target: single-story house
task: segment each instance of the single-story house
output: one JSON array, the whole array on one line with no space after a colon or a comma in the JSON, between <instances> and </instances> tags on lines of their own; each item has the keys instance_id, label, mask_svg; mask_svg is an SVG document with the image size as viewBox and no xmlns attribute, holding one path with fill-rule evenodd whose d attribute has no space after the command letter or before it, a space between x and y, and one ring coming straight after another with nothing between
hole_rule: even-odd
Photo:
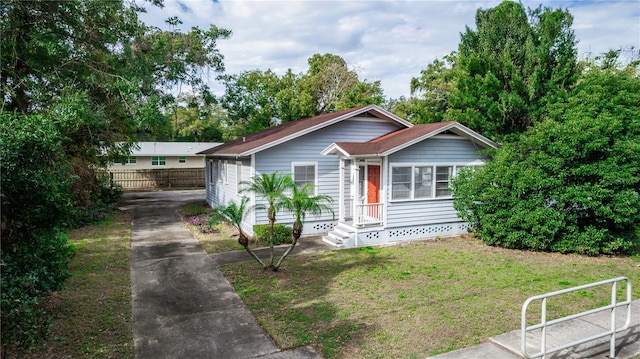
<instances>
[{"instance_id":1,"label":"single-story house","mask_svg":"<svg viewBox=\"0 0 640 359\"><path fill-rule=\"evenodd\" d=\"M265 204L264 200L252 194L241 193L241 182L259 174L276 172L290 174L299 185L310 182L315 184L316 192L332 197L336 219L327 213L317 218L308 216L304 225L304 234L326 234L322 240L337 246L353 246L370 245L465 233L469 225L457 217L449 187L450 181L462 167L481 166L486 159L477 150L498 147L497 143L456 122L449 122L415 125L375 105L369 105L281 124L201 152L206 157L206 200L213 207L240 200L243 195L249 195L251 205ZM268 223L266 210L249 211L242 226L248 234L253 235L253 225ZM293 220L290 214L282 212L277 215L277 223L291 224Z\"/></svg>"},{"instance_id":2,"label":"single-story house","mask_svg":"<svg viewBox=\"0 0 640 359\"><path fill-rule=\"evenodd\" d=\"M138 142L137 146L133 148L131 155L121 163L115 163L109 166L109 170L114 169L149 169L172 168L205 168L204 159L198 152L220 145L220 143L210 142Z\"/></svg>"}]
</instances>

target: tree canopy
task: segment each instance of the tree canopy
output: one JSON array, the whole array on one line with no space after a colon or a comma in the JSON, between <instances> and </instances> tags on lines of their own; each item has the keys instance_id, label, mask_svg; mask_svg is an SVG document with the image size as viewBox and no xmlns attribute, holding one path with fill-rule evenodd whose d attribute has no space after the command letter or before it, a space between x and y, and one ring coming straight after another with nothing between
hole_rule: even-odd
<instances>
[{"instance_id":1,"label":"tree canopy","mask_svg":"<svg viewBox=\"0 0 640 359\"><path fill-rule=\"evenodd\" d=\"M493 8L477 10L474 30L468 26L461 35L458 49L442 59L436 59L423 70L419 76L411 80L411 97L392 104L394 113L407 118L414 123L425 123L451 120L460 122L493 139L500 140L522 132L543 118L548 104L560 101L576 83L581 72L577 59L576 41L572 28L573 17L567 10L545 8L525 9L521 3L505 1Z\"/></svg>"},{"instance_id":2,"label":"tree canopy","mask_svg":"<svg viewBox=\"0 0 640 359\"><path fill-rule=\"evenodd\" d=\"M450 97L448 118L456 120L490 137L499 139L507 135L520 133L543 118L543 112L547 104L562 100L562 96L573 87L579 75L575 37L572 28L573 16L566 10L543 8L526 11L520 3L505 1L494 8L478 11L476 15L476 30L467 27L461 38L456 61L456 86Z\"/></svg>"},{"instance_id":3,"label":"tree canopy","mask_svg":"<svg viewBox=\"0 0 640 359\"><path fill-rule=\"evenodd\" d=\"M640 218L640 78L621 71L593 69L587 74L564 101L555 103L548 111L547 117L532 127L515 142L507 143L485 167L462 175L453 182L454 205L463 219L475 224L475 232L488 243L507 247L580 253L592 255L629 252L639 241L638 225Z\"/></svg>"},{"instance_id":4,"label":"tree canopy","mask_svg":"<svg viewBox=\"0 0 640 359\"><path fill-rule=\"evenodd\" d=\"M66 262L69 252L62 230L75 222L96 220L95 211L115 193L100 183L96 169L127 154L131 146L139 137L155 132L166 123L162 107L173 99L172 89L183 84L202 94L209 92L203 75L205 71L223 72L223 58L216 46L218 41L229 37L231 32L213 25L205 30L195 27L187 32L169 31L146 25L138 19L138 13L145 10L134 2L118 0L56 1L33 1L5 0L0 3L0 111L2 143L0 154L2 185L0 196L2 203L1 224L2 236L2 334L3 354L13 344L27 347L34 344L46 323L36 305L42 293L60 288L66 275ZM181 21L173 17L166 22L175 27ZM162 0L154 0L151 4L161 6Z\"/></svg>"},{"instance_id":5,"label":"tree canopy","mask_svg":"<svg viewBox=\"0 0 640 359\"><path fill-rule=\"evenodd\" d=\"M278 124L316 115L368 104L380 104L384 101L382 89L379 82L370 82L359 79L356 72L349 69L345 60L334 54L314 55L308 59L309 67L307 73L295 74L289 69L282 77L270 70L264 71L258 70L246 71L240 74L224 76L226 88L225 94L222 100L222 105L228 112L226 139L232 139L242 134L252 133Z\"/></svg>"}]
</instances>

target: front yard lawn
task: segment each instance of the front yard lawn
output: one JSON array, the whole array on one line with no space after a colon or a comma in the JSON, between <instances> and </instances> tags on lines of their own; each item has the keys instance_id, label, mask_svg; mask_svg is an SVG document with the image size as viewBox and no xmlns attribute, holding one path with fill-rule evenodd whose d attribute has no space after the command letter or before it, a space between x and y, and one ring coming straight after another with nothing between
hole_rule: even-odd
<instances>
[{"instance_id":1,"label":"front yard lawn","mask_svg":"<svg viewBox=\"0 0 640 359\"><path fill-rule=\"evenodd\" d=\"M510 250L492 247L468 236L411 243L393 247L339 250L289 258L279 272L264 271L253 261L223 266L222 270L260 323L282 349L310 344L318 346L326 358L419 358L478 344L495 335L519 329L521 304L530 296L620 276L628 276L633 284L633 299L640 297L640 262L638 257L591 257ZM558 317L608 303L610 299L610 287L578 292L547 301L550 317ZM530 311L532 320L540 315Z\"/></svg>"}]
</instances>

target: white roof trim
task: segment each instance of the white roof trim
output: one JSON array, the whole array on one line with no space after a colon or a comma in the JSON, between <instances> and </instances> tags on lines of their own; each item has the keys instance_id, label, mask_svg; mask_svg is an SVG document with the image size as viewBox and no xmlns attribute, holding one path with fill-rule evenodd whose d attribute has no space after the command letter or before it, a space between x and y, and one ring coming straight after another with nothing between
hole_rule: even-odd
<instances>
[{"instance_id":1,"label":"white roof trim","mask_svg":"<svg viewBox=\"0 0 640 359\"><path fill-rule=\"evenodd\" d=\"M325 155L340 154L346 157L350 158L352 156L344 150L338 145L335 143L333 143L330 145L322 151L321 150L321 155Z\"/></svg>"},{"instance_id":2,"label":"white roof trim","mask_svg":"<svg viewBox=\"0 0 640 359\"><path fill-rule=\"evenodd\" d=\"M473 141L473 140L477 140L485 145L485 146L495 148L499 147L499 144L485 137L461 124L454 122L449 125L445 126L413 140L402 144L377 155L383 156L387 156L408 147L425 140L435 136L448 130L452 130L452 132L458 132L459 130L461 136L466 137Z\"/></svg>"}]
</instances>

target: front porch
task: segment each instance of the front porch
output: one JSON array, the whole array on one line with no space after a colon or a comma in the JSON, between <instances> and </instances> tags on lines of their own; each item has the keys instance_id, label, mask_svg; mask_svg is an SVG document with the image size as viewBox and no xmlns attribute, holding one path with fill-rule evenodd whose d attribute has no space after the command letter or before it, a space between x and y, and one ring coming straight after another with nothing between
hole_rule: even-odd
<instances>
[{"instance_id":1,"label":"front porch","mask_svg":"<svg viewBox=\"0 0 640 359\"><path fill-rule=\"evenodd\" d=\"M341 158L339 170L339 196L338 225L322 239L326 242L336 246L349 245L357 245L358 234L364 232L381 231L384 227L386 207L383 201L384 196L382 190L382 159L378 158L360 159L351 159Z\"/></svg>"}]
</instances>

